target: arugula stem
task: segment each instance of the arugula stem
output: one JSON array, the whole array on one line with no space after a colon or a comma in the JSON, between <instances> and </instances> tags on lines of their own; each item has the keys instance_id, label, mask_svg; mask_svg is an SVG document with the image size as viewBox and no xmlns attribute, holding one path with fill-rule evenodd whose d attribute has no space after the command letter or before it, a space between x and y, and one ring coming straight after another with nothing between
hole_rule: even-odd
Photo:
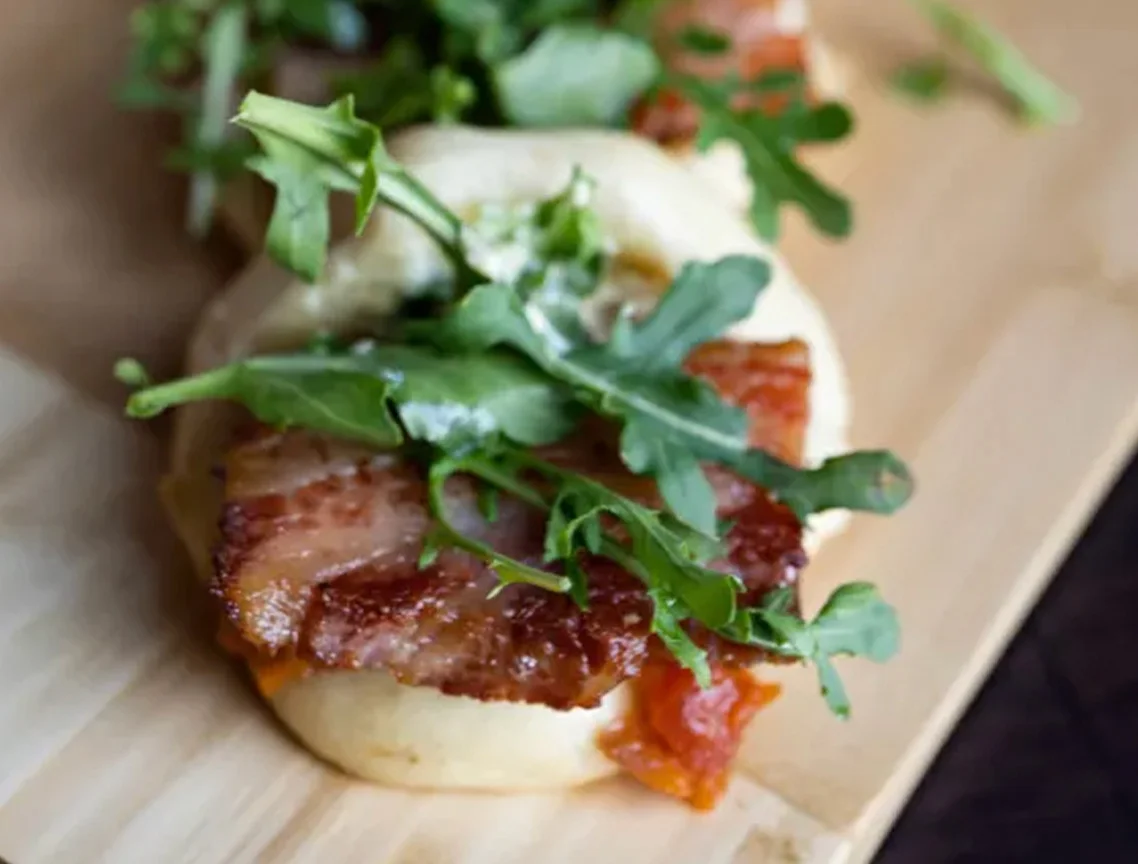
<instances>
[{"instance_id":1,"label":"arugula stem","mask_svg":"<svg viewBox=\"0 0 1138 864\"><path fill-rule=\"evenodd\" d=\"M378 171L376 180L379 199L417 224L433 239L458 274L458 283L463 289L487 282L491 279L471 264L465 250L462 221L430 192L426 187L393 161ZM357 224L357 232L363 227Z\"/></svg>"},{"instance_id":2,"label":"arugula stem","mask_svg":"<svg viewBox=\"0 0 1138 864\"><path fill-rule=\"evenodd\" d=\"M186 378L150 386L131 395L127 403L127 415L137 418L148 418L156 416L172 405L199 400L206 400L218 398L218 392L225 392L227 381L232 375L232 367L223 366Z\"/></svg>"},{"instance_id":3,"label":"arugula stem","mask_svg":"<svg viewBox=\"0 0 1138 864\"><path fill-rule=\"evenodd\" d=\"M231 108L234 89L237 83L247 46L247 11L244 3L228 2L219 7L203 35L203 59L204 75L200 111L195 130L195 146L205 152L220 146L225 137L226 117ZM204 236L210 225L218 189L218 179L214 171L200 170L193 175L189 194L187 217L189 231L195 236Z\"/></svg>"},{"instance_id":4,"label":"arugula stem","mask_svg":"<svg viewBox=\"0 0 1138 864\"><path fill-rule=\"evenodd\" d=\"M429 189L391 159L377 170L377 191L379 200L411 219L428 233L457 268L473 272L467 261L462 236L463 225L460 219L432 194Z\"/></svg>"}]
</instances>

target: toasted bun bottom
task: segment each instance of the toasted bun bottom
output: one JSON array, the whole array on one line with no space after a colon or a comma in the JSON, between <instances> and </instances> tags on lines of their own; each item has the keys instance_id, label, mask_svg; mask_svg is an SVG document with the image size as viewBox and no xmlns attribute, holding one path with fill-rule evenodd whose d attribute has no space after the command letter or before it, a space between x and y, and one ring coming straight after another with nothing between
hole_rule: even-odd
<instances>
[{"instance_id":1,"label":"toasted bun bottom","mask_svg":"<svg viewBox=\"0 0 1138 864\"><path fill-rule=\"evenodd\" d=\"M821 312L778 257L753 237L744 221L704 189L699 181L654 146L631 136L601 132L526 133L427 128L410 131L390 142L390 151L456 212L466 213L484 202L529 202L562 189L577 164L598 181L596 209L615 248L650 258L670 274L688 260L712 260L728 254L759 254L771 260L774 274L752 317L736 326L730 337L747 340L805 339L811 347L814 378L805 458L814 463L846 448L849 403L841 360ZM268 699L280 718L309 748L350 773L384 783L419 787L506 790L575 786L619 770L596 747L596 736L625 710L628 687L616 688L597 709L562 712L538 705L479 701L399 684L384 671L321 672L287 684ZM257 351L292 348L318 329L337 329L391 313L407 288L444 273L442 261L429 241L404 219L384 211L365 236L334 249L323 285L304 287L264 259L253 264L205 314L190 345L189 370L200 371ZM162 490L177 528L207 579L222 491L208 470L218 459L231 425L225 406L198 403L181 409L176 423L172 470ZM841 527L842 515L811 524L811 543Z\"/></svg>"},{"instance_id":2,"label":"toasted bun bottom","mask_svg":"<svg viewBox=\"0 0 1138 864\"><path fill-rule=\"evenodd\" d=\"M483 701L444 694L432 688L403 686L383 671L324 672L289 683L268 700L279 716L314 752L352 774L388 785L437 789L527 790L576 786L616 773L620 769L596 748L597 735L619 718L627 703L627 684L609 693L599 708L558 711L539 705Z\"/></svg>"}]
</instances>

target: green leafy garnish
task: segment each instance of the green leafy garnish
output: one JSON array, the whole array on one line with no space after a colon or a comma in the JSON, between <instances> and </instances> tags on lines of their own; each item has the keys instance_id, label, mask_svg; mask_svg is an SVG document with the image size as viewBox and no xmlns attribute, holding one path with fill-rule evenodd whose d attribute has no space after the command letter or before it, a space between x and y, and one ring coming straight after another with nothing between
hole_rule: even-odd
<instances>
[{"instance_id":1,"label":"green leafy garnish","mask_svg":"<svg viewBox=\"0 0 1138 864\"><path fill-rule=\"evenodd\" d=\"M750 219L761 236L774 241L780 233L780 207L787 203L797 205L820 232L833 237L846 237L852 229L851 204L845 197L825 185L801 165L794 151L798 143L837 140L849 133L852 127L848 111L831 103L811 108L794 96L793 89L787 91L794 99L786 116L772 116L758 109L735 109L732 102L740 84L710 82L690 76L677 76L674 86L700 108L702 115L696 145L703 151L721 139L739 145L752 186L750 209ZM771 86L760 78L755 87Z\"/></svg>"},{"instance_id":2,"label":"green leafy garnish","mask_svg":"<svg viewBox=\"0 0 1138 864\"><path fill-rule=\"evenodd\" d=\"M462 249L461 222L416 180L386 154L379 129L355 116L352 96L345 96L325 108L316 108L253 92L245 98L235 121L253 134L265 152L250 165L278 190L266 242L268 251L280 264L313 283L324 270L330 227L329 196L334 189L355 194L357 231L362 231L378 201L412 218L437 241L444 253L461 269L469 269Z\"/></svg>"},{"instance_id":3,"label":"green leafy garnish","mask_svg":"<svg viewBox=\"0 0 1138 864\"><path fill-rule=\"evenodd\" d=\"M310 280L319 277L326 255L329 194L342 190L356 195L358 231L380 201L417 223L452 261L455 278L426 305L415 304L392 330L399 341L382 344L321 333L300 353L251 357L177 381L153 385L138 362L121 360L115 374L136 389L126 405L130 416L150 417L179 404L218 399L240 403L262 422L275 427L301 427L385 449L403 447L406 458L425 463L432 524L418 563L429 568L450 548L474 557L498 575L497 591L519 583L566 594L583 607L589 606L588 557L606 558L640 580L652 605L651 630L703 686L711 682L710 662L699 640L701 630L816 665L825 699L838 714L848 714L848 700L830 658L849 653L882 660L896 648L896 617L870 587L859 583L839 589L811 622L802 620L788 591L771 592L757 607L741 602L742 580L714 566L728 554L705 464L717 464L759 484L803 518L834 506L890 513L906 501L913 485L904 464L887 452L851 453L808 470L794 467L748 445L748 416L682 367L690 352L749 315L771 275L768 262L741 255L683 266L653 310L638 318L620 309L606 341L599 342L581 310L601 285L608 268L604 233L591 204L593 182L575 170L563 191L536 203L488 206L466 225L388 155L377 128L355 116L350 96L318 109L251 93L237 119L262 146L254 167L279 188L268 243L278 259ZM562 441L589 414L610 420L619 430L619 455L628 470L653 478L663 506L645 504L529 449ZM502 519L505 498L547 514L542 563L518 559L490 545L469 521ZM790 114L777 135L825 138L842 124L837 114ZM451 514L447 489L458 474L471 484L479 516Z\"/></svg>"},{"instance_id":4,"label":"green leafy garnish","mask_svg":"<svg viewBox=\"0 0 1138 864\"><path fill-rule=\"evenodd\" d=\"M804 469L791 466L760 450L751 450L737 457L721 453L721 461L752 481L775 492L779 498L803 520L811 514L831 509L844 509L890 515L906 504L913 491L913 480L905 464L889 451L860 451L829 458L816 468Z\"/></svg>"},{"instance_id":5,"label":"green leafy garnish","mask_svg":"<svg viewBox=\"0 0 1138 864\"><path fill-rule=\"evenodd\" d=\"M473 356L445 356L424 348L396 345L379 347L364 344L342 353L310 353L253 357L166 384L147 386L144 369L134 361L120 361L116 371L120 380L140 387L127 402L127 415L148 419L176 405L205 400L226 400L241 403L259 420L274 427L298 426L384 448L396 447L408 438L433 444L448 452L480 446L503 436L524 445L550 444L570 432L577 415L568 392L518 358L500 353L484 353Z\"/></svg>"},{"instance_id":6,"label":"green leafy garnish","mask_svg":"<svg viewBox=\"0 0 1138 864\"><path fill-rule=\"evenodd\" d=\"M735 577L705 567L709 553L720 551L718 545L660 512L644 506L592 480L514 448L443 459L431 467L431 482L437 506L445 507L441 491L446 478L457 473L470 474L550 513L545 542L545 564L560 564L571 572L578 555L587 553L609 558L642 580L654 602L653 629L672 650L680 663L693 671L704 686L711 682L706 653L694 643L680 622L692 617L710 627L727 627L737 615L736 596L740 586ZM445 529L447 540L487 561L505 582L535 580L529 565L502 556L448 525ZM544 485L553 484L557 493L551 497L522 475L538 475ZM573 578L566 576L557 590L572 591ZM583 606L588 600L582 586L575 597ZM620 540L612 525L621 525Z\"/></svg>"},{"instance_id":7,"label":"green leafy garnish","mask_svg":"<svg viewBox=\"0 0 1138 864\"><path fill-rule=\"evenodd\" d=\"M242 403L260 420L274 426L299 426L363 442L381 448L395 447L403 440L387 405L394 388L390 379L361 370L351 361L337 367L325 357L302 357L257 357L213 369L195 376L136 391L127 402L127 414L138 419L152 417L174 406L196 401L222 399Z\"/></svg>"},{"instance_id":8,"label":"green leafy garnish","mask_svg":"<svg viewBox=\"0 0 1138 864\"><path fill-rule=\"evenodd\" d=\"M1049 125L1073 120L1078 110L1077 102L1063 91L1041 72L1009 41L991 26L942 0L912 0L917 9L925 15L943 38L966 53L987 73L991 75L1014 103L1021 119L1030 125Z\"/></svg>"},{"instance_id":9,"label":"green leafy garnish","mask_svg":"<svg viewBox=\"0 0 1138 864\"><path fill-rule=\"evenodd\" d=\"M533 446L555 442L570 432L579 413L569 393L521 359L508 354L444 355L409 346L389 345L356 352L356 358L379 367L398 382L393 396L402 425L410 438L429 442L450 451L480 446L500 434L517 443Z\"/></svg>"},{"instance_id":10,"label":"green leafy garnish","mask_svg":"<svg viewBox=\"0 0 1138 864\"><path fill-rule=\"evenodd\" d=\"M698 441L708 450L720 448L741 452L746 450L746 419L744 413L723 403L709 385L668 367L651 368L645 355L631 354L622 343L633 344L642 329L653 329L651 317L645 325L619 328L630 334L618 344L615 339L604 346L573 347L564 334L550 326L534 327L532 315L541 315L528 307L508 285L492 284L474 288L438 332L438 339L476 351L503 344L522 352L548 373L573 387L584 404L600 414L624 421L621 453L630 469L656 477L669 506L690 524L709 533L714 530L714 499L691 450L691 441ZM684 290L698 291L698 282L676 282L693 286ZM645 363L644 371L635 368L638 359ZM762 285L753 286L753 298Z\"/></svg>"},{"instance_id":11,"label":"green leafy garnish","mask_svg":"<svg viewBox=\"0 0 1138 864\"><path fill-rule=\"evenodd\" d=\"M289 236L312 238L303 221L313 208L292 206L285 192L312 189L326 225L327 193L333 188L355 188L361 229L378 197L374 191L383 183L387 202L420 224L468 277L458 285L458 304L440 320L430 322L428 338L443 349L474 354L500 345L515 349L573 392L583 407L622 423L621 454L629 469L655 478L668 507L690 526L710 535L715 527L714 498L699 463L706 460L728 465L785 500L802 517L835 506L891 512L911 493L910 477L884 454L850 454L813 470L799 470L748 446L746 413L723 402L708 384L684 373L679 365L690 350L748 315L770 275L767 263L746 257L729 257L712 264L687 264L649 316L637 323L618 318L609 341L598 346L581 325L577 306L599 284L601 247L599 228L588 206L590 181L576 173L565 192L537 205L523 219L505 223L514 243L522 243L523 266L493 282L472 262L471 235L453 214L385 154L377 128L355 117L348 98L321 110L251 93L238 119L258 137L266 151L261 171L280 165L290 172L278 195L273 217L293 226ZM292 246L279 258L288 266ZM408 333L422 332L411 323Z\"/></svg>"},{"instance_id":12,"label":"green leafy garnish","mask_svg":"<svg viewBox=\"0 0 1138 864\"><path fill-rule=\"evenodd\" d=\"M658 73L658 61L655 53L647 43L626 34L587 25L549 27L525 51L495 67L494 78L503 114L509 123L528 127L614 126L622 121L631 102L651 85Z\"/></svg>"},{"instance_id":13,"label":"green leafy garnish","mask_svg":"<svg viewBox=\"0 0 1138 864\"><path fill-rule=\"evenodd\" d=\"M708 55L716 55L726 53L731 48L731 40L727 35L721 32L693 25L687 25L677 36L678 43L684 48L694 53Z\"/></svg>"},{"instance_id":14,"label":"green leafy garnish","mask_svg":"<svg viewBox=\"0 0 1138 864\"><path fill-rule=\"evenodd\" d=\"M683 622L692 619L726 637L815 665L823 697L833 712L843 718L849 716L849 700L831 658L838 656L861 656L879 663L888 661L897 651L900 633L895 612L869 583L850 583L836 588L813 620L805 621L791 610L793 597L788 588L771 592L758 607L740 608L737 602L738 583L732 577L708 568L706 563L722 549L663 514L620 495L598 483L512 448L492 455L476 454L443 460L432 467L431 480L436 505L444 508L443 485L452 474L467 474L550 512L545 543L545 563L562 565L568 574L549 590L570 591L583 607L587 602L587 587L573 581L584 577L572 564L580 554L608 557L644 582L654 607L652 628L682 665L692 670L703 687L711 681L706 653L692 639ZM529 565L501 555L448 525L432 538L432 549L442 537L483 559L499 573L503 584L520 581L532 584L539 578ZM541 476L542 482L558 484L554 499L521 477L524 472ZM612 526L619 522L623 539L619 540Z\"/></svg>"},{"instance_id":15,"label":"green leafy garnish","mask_svg":"<svg viewBox=\"0 0 1138 864\"><path fill-rule=\"evenodd\" d=\"M896 91L918 102L931 103L941 100L948 90L949 76L948 64L943 58L936 57L913 62L896 70L891 78L891 84Z\"/></svg>"},{"instance_id":16,"label":"green leafy garnish","mask_svg":"<svg viewBox=\"0 0 1138 864\"><path fill-rule=\"evenodd\" d=\"M815 618L808 622L788 611L790 592L771 592L761 606L741 611L725 632L734 638L762 646L784 656L797 658L815 664L822 695L833 712L840 717L847 718L850 712L848 696L831 658L837 656L859 656L881 663L891 659L899 648L899 628L895 610L882 600L876 588L868 583L857 582L840 586L829 597Z\"/></svg>"}]
</instances>

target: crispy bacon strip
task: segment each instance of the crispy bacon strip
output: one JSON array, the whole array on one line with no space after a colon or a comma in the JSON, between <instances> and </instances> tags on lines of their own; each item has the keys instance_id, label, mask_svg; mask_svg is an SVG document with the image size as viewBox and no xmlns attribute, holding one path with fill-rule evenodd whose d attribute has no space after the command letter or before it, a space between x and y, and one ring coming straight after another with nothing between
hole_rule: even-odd
<instances>
[{"instance_id":1,"label":"crispy bacon strip","mask_svg":"<svg viewBox=\"0 0 1138 864\"><path fill-rule=\"evenodd\" d=\"M584 561L591 586L587 613L566 597L531 586L515 585L489 597L498 578L469 554L445 550L429 568L419 570L418 561L430 520L422 471L398 458L297 430L282 433L264 431L234 446L225 464L226 499L214 586L238 635L262 656L300 660L319 668L387 668L398 680L477 698L535 702L561 708L596 705L607 691L641 671L656 642L649 632L650 605L641 582L604 559ZM733 521L722 566L737 573L746 587L744 602L751 602L778 585L794 585L805 559L798 520L759 489L723 472L714 472L720 515ZM727 398L794 419L805 411L804 346L724 346L692 359L691 370L711 380ZM490 524L479 514L471 484L455 477L447 488L449 516L463 530L514 557L540 567L545 514L516 501L503 499L498 519ZM800 452L801 424L790 421L755 425L755 439L785 455ZM717 661L730 667L762 659L759 652L692 629ZM574 466L587 472L597 466L597 456L584 446Z\"/></svg>"},{"instance_id":2,"label":"crispy bacon strip","mask_svg":"<svg viewBox=\"0 0 1138 864\"><path fill-rule=\"evenodd\" d=\"M750 422L750 444L793 464L800 464L808 419L807 393L811 379L808 346L799 339L773 344L720 341L706 343L691 353L685 365L688 372L711 381L725 400L746 409Z\"/></svg>"},{"instance_id":3,"label":"crispy bacon strip","mask_svg":"<svg viewBox=\"0 0 1138 864\"><path fill-rule=\"evenodd\" d=\"M665 5L657 20L657 46L669 68L677 72L710 79L718 79L735 72L744 80L754 80L770 70L790 70L806 73L807 61L803 33L787 25L785 11L792 3L788 0L676 0ZM687 143L694 137L699 123L699 110L673 90L666 89L635 107L632 122L634 130L661 143ZM684 48L678 43L678 35L692 25L725 35L731 40L730 49L720 55L703 55ZM776 112L781 108L782 100L742 98L739 107L757 107Z\"/></svg>"}]
</instances>

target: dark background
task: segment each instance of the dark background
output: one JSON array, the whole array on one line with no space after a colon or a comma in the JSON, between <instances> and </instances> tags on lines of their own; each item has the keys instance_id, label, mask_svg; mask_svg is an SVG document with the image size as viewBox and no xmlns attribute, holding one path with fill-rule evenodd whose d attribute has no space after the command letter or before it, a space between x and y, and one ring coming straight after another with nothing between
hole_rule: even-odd
<instances>
[{"instance_id":1,"label":"dark background","mask_svg":"<svg viewBox=\"0 0 1138 864\"><path fill-rule=\"evenodd\" d=\"M1045 862L1138 863L1138 461L1133 460L942 751L877 856L877 864L940 864L944 862Z\"/></svg>"}]
</instances>

